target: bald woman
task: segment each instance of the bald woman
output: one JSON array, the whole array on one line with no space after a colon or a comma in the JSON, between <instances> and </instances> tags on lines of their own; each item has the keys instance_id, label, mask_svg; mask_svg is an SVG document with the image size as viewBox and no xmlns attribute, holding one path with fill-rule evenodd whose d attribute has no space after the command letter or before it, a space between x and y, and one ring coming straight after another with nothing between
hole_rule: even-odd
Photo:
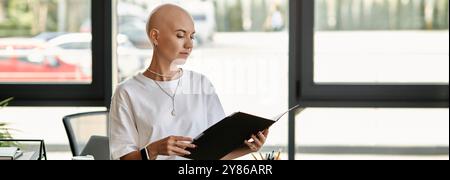
<instances>
[{"instance_id":1,"label":"bald woman","mask_svg":"<svg viewBox=\"0 0 450 180\"><path fill-rule=\"evenodd\" d=\"M192 137L196 136L225 117L224 111L212 84L204 75L188 70L184 70L178 67L185 63L192 51L195 32L194 23L188 12L178 6L170 4L165 4L158 7L150 14L146 28L148 37L153 47L153 55L151 64L145 72L139 73L118 86L113 96L109 115L110 123L110 151L113 159L130 160L167 160L184 159L183 156L191 154L185 148L195 148L195 144L192 144ZM255 135L249 140L243 142L242 148L237 149L221 159L234 159L259 150L264 144L268 131L266 130Z\"/></svg>"}]
</instances>

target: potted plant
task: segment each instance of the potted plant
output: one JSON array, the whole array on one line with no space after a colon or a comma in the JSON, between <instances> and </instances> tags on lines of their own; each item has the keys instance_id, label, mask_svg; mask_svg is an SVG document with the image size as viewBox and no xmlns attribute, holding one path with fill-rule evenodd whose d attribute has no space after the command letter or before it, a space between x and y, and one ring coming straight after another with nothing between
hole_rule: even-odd
<instances>
[{"instance_id":1,"label":"potted plant","mask_svg":"<svg viewBox=\"0 0 450 180\"><path fill-rule=\"evenodd\" d=\"M12 137L7 127L7 123L5 122L1 122L0 120L0 139L12 139ZM0 102L0 109L8 105L8 103L14 98L8 98L8 99L1 101ZM9 146L15 145L15 143L11 142L0 141L0 147Z\"/></svg>"}]
</instances>

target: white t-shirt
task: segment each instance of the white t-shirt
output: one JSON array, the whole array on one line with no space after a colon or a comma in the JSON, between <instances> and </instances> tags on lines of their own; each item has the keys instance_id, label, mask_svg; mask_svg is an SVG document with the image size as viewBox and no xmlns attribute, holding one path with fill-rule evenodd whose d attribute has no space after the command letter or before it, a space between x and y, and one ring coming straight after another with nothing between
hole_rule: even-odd
<instances>
[{"instance_id":1,"label":"white t-shirt","mask_svg":"<svg viewBox=\"0 0 450 180\"><path fill-rule=\"evenodd\" d=\"M110 124L110 148L113 159L120 159L120 157L143 148L150 143L160 140L169 136L185 136L194 138L209 127L226 117L223 108L211 82L204 75L191 71L185 70L182 77L175 97L175 116L171 115L173 105L170 97L162 91L160 87L152 80L140 73L120 84L117 88L113 96L109 114ZM165 91L172 95L178 83L178 80L163 82L157 81ZM165 160L172 159L185 159L177 156L158 156L157 159Z\"/></svg>"}]
</instances>

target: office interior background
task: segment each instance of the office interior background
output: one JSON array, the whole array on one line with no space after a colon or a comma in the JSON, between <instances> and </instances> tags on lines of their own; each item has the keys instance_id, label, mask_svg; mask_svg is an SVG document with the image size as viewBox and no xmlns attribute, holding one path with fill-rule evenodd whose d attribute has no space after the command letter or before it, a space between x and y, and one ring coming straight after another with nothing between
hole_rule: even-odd
<instances>
[{"instance_id":1,"label":"office interior background","mask_svg":"<svg viewBox=\"0 0 450 180\"><path fill-rule=\"evenodd\" d=\"M241 111L269 118L273 117L299 102L306 107L305 111L290 114L272 127L263 152L282 151L281 158L302 160L333 159L449 159L449 117L448 100L449 66L449 0L312 0L307 3L291 0L115 0L103 4L89 0L0 0L0 101L13 97L9 105L0 109L0 135L21 139L45 139L49 159L71 159L72 155L62 118L70 114L107 110L110 94L116 85L148 67L151 61L152 51L145 34L145 24L150 11L160 3L176 3L188 10L193 17L197 32L194 51L183 68L203 73L213 82L225 110L226 114ZM311 99L295 92L305 86L295 80L303 80L302 72L310 72L312 84L333 86L321 92L332 93L336 91L354 92L337 97L334 103L320 103L329 100L327 94L316 93ZM106 132L106 124L93 123L80 126L76 131L81 133L99 129ZM310 33L309 41L294 43L305 32ZM360 85L369 88L368 93L346 88ZM406 88L404 93L392 92L390 87ZM369 95L379 91L384 95L382 100ZM362 103L350 97L362 96ZM310 13L308 17L303 13L305 9ZM250 155L240 159L253 159ZM411 95L419 92L420 97ZM381 101L394 103L377 103Z\"/></svg>"}]
</instances>

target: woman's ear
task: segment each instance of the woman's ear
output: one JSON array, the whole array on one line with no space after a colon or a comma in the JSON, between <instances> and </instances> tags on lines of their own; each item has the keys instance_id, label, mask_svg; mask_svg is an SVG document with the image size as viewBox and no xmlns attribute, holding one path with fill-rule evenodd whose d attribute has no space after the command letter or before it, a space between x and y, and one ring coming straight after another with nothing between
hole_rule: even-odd
<instances>
[{"instance_id":1,"label":"woman's ear","mask_svg":"<svg viewBox=\"0 0 450 180\"><path fill-rule=\"evenodd\" d=\"M158 46L159 32L160 31L154 28L150 31L150 37L153 43L153 44L155 47Z\"/></svg>"}]
</instances>

